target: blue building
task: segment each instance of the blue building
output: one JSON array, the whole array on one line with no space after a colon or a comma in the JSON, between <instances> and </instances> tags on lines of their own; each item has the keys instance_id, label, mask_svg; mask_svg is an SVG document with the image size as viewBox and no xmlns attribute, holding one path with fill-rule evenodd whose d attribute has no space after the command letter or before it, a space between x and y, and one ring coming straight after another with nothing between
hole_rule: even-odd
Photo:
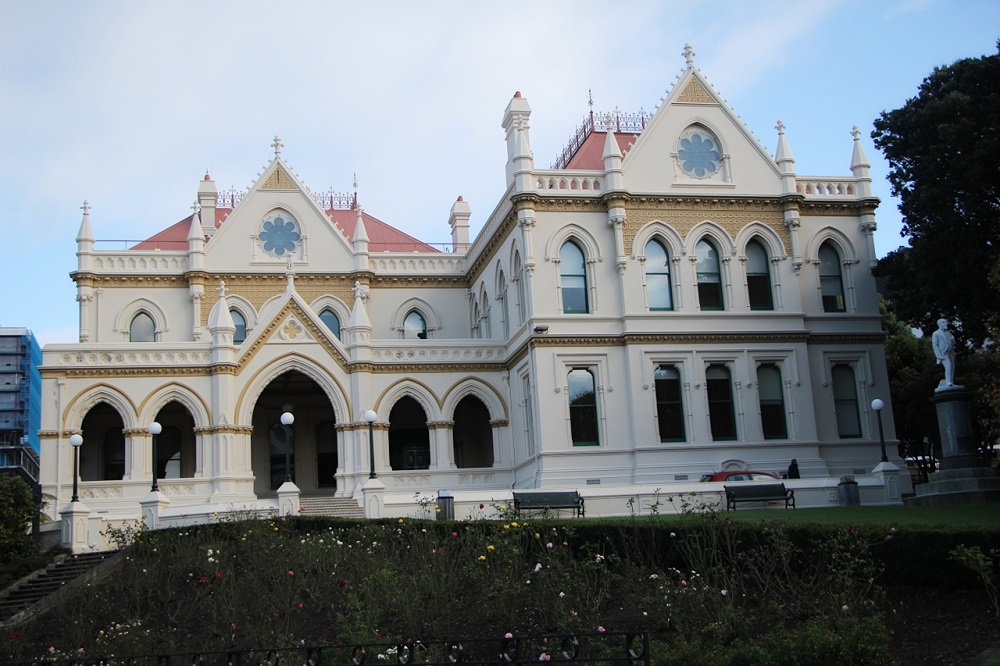
<instances>
[{"instance_id":1,"label":"blue building","mask_svg":"<svg viewBox=\"0 0 1000 666\"><path fill-rule=\"evenodd\" d=\"M39 368L42 359L41 350L31 331L25 328L0 327L0 471L14 471L25 475L33 482L37 482L38 476L39 444L38 432L41 424L41 376Z\"/></svg>"}]
</instances>

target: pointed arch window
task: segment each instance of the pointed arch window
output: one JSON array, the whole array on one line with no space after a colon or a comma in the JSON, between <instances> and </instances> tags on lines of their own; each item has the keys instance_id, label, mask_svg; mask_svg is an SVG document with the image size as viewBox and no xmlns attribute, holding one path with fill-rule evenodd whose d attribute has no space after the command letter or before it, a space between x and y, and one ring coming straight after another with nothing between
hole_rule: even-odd
<instances>
[{"instance_id":1,"label":"pointed arch window","mask_svg":"<svg viewBox=\"0 0 1000 666\"><path fill-rule=\"evenodd\" d=\"M235 326L235 330L233 340L234 344L242 344L246 338L247 328L246 321L242 314L237 310L231 308L230 313L231 317Z\"/></svg>"},{"instance_id":2,"label":"pointed arch window","mask_svg":"<svg viewBox=\"0 0 1000 666\"><path fill-rule=\"evenodd\" d=\"M661 442L685 441L684 416L681 389L680 373L674 365L659 365L654 372L655 396L656 396L658 429Z\"/></svg>"},{"instance_id":3,"label":"pointed arch window","mask_svg":"<svg viewBox=\"0 0 1000 666\"><path fill-rule=\"evenodd\" d=\"M757 370L757 378L762 431L764 439L787 439L787 430L781 373L776 364L761 364Z\"/></svg>"},{"instance_id":4,"label":"pointed arch window","mask_svg":"<svg viewBox=\"0 0 1000 666\"><path fill-rule=\"evenodd\" d=\"M751 310L774 310L773 303L769 256L763 244L757 240L751 240L746 247L746 272L749 304Z\"/></svg>"},{"instance_id":5,"label":"pointed arch window","mask_svg":"<svg viewBox=\"0 0 1000 666\"><path fill-rule=\"evenodd\" d=\"M522 265L520 255L516 254L514 261L514 269L512 279L516 284L517 303L518 325L522 324L526 321L527 311L525 281L525 272Z\"/></svg>"},{"instance_id":6,"label":"pointed arch window","mask_svg":"<svg viewBox=\"0 0 1000 666\"><path fill-rule=\"evenodd\" d=\"M841 257L831 243L826 242L821 245L818 253L819 263L820 287L823 308L824 312L846 312L843 284Z\"/></svg>"},{"instance_id":7,"label":"pointed arch window","mask_svg":"<svg viewBox=\"0 0 1000 666\"><path fill-rule=\"evenodd\" d=\"M573 368L568 374L568 393L570 416L571 437L573 446L595 446L599 444L596 395L594 375L587 368Z\"/></svg>"},{"instance_id":8,"label":"pointed arch window","mask_svg":"<svg viewBox=\"0 0 1000 666\"><path fill-rule=\"evenodd\" d=\"M422 340L427 338L427 328L426 321L422 314L416 310L412 310L406 315L403 325L403 339L420 339Z\"/></svg>"},{"instance_id":9,"label":"pointed arch window","mask_svg":"<svg viewBox=\"0 0 1000 666\"><path fill-rule=\"evenodd\" d=\"M584 253L577 244L571 241L566 241L560 249L560 260L562 303L564 313L589 313L585 258Z\"/></svg>"},{"instance_id":10,"label":"pointed arch window","mask_svg":"<svg viewBox=\"0 0 1000 666\"><path fill-rule=\"evenodd\" d=\"M154 322L151 316L145 312L140 312L134 316L131 322L129 330L129 342L155 342L155 327Z\"/></svg>"},{"instance_id":11,"label":"pointed arch window","mask_svg":"<svg viewBox=\"0 0 1000 666\"><path fill-rule=\"evenodd\" d=\"M334 335L338 340L341 339L341 325L340 320L336 313L327 307L319 315L320 319Z\"/></svg>"},{"instance_id":12,"label":"pointed arch window","mask_svg":"<svg viewBox=\"0 0 1000 666\"><path fill-rule=\"evenodd\" d=\"M724 306L719 253L714 244L706 239L701 239L696 246L696 259L697 283L700 307L701 310L722 310Z\"/></svg>"},{"instance_id":13,"label":"pointed arch window","mask_svg":"<svg viewBox=\"0 0 1000 666\"><path fill-rule=\"evenodd\" d=\"M662 243L654 239L647 242L644 250L647 298L648 306L651 311L664 311L673 309L669 253Z\"/></svg>"},{"instance_id":14,"label":"pointed arch window","mask_svg":"<svg viewBox=\"0 0 1000 666\"><path fill-rule=\"evenodd\" d=\"M713 441L733 440L737 438L731 376L730 371L724 364L711 364L706 371L706 380L710 425Z\"/></svg>"}]
</instances>

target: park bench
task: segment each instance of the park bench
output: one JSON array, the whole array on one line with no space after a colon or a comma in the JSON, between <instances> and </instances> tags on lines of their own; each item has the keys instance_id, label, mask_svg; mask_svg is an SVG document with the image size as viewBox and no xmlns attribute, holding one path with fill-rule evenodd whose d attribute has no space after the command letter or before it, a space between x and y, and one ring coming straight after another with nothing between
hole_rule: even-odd
<instances>
[{"instance_id":1,"label":"park bench","mask_svg":"<svg viewBox=\"0 0 1000 666\"><path fill-rule=\"evenodd\" d=\"M571 491L513 492L514 509L518 511L558 509L570 509L574 511L577 517L585 517L584 499L576 490Z\"/></svg>"},{"instance_id":2,"label":"park bench","mask_svg":"<svg viewBox=\"0 0 1000 666\"><path fill-rule=\"evenodd\" d=\"M786 510L789 506L795 508L794 490L786 489L784 483L770 484L762 484L750 482L744 484L724 486L726 496L727 510L735 510L737 503L744 502L784 501Z\"/></svg>"}]
</instances>

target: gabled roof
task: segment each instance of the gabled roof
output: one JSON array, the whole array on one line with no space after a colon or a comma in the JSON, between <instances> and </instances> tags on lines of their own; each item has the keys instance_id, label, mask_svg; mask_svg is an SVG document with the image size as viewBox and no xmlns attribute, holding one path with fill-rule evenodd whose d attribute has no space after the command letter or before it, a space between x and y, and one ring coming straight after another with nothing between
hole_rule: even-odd
<instances>
[{"instance_id":1,"label":"gabled roof","mask_svg":"<svg viewBox=\"0 0 1000 666\"><path fill-rule=\"evenodd\" d=\"M362 212L366 230L369 238L369 253L382 252L412 252L439 253L439 250L417 239L366 213ZM187 250L188 246L187 240L193 214L185 218L130 248L131 250L144 251L160 250L167 251ZM337 209L324 211L330 219L343 233L350 245L356 225L357 211L352 209ZM216 228L220 228L232 212L232 208L216 208Z\"/></svg>"},{"instance_id":2,"label":"gabled roof","mask_svg":"<svg viewBox=\"0 0 1000 666\"><path fill-rule=\"evenodd\" d=\"M570 170L604 170L603 153L606 136L606 131L591 131L564 168ZM638 137L639 133L614 132L615 138L623 155L626 154Z\"/></svg>"}]
</instances>

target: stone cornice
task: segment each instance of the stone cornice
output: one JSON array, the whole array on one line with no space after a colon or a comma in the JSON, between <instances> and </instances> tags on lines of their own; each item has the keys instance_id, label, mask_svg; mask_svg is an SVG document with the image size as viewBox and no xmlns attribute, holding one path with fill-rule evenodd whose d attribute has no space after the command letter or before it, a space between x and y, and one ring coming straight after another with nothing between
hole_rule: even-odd
<instances>
[{"instance_id":1,"label":"stone cornice","mask_svg":"<svg viewBox=\"0 0 1000 666\"><path fill-rule=\"evenodd\" d=\"M186 276L182 274L159 274L101 275L85 272L74 272L69 275L79 286L89 286L94 288L183 288L188 286L188 281Z\"/></svg>"},{"instance_id":2,"label":"stone cornice","mask_svg":"<svg viewBox=\"0 0 1000 666\"><path fill-rule=\"evenodd\" d=\"M815 201L803 200L799 205L799 210L804 214L820 216L856 216L874 213L880 201L876 198L851 201Z\"/></svg>"},{"instance_id":3,"label":"stone cornice","mask_svg":"<svg viewBox=\"0 0 1000 666\"><path fill-rule=\"evenodd\" d=\"M392 288L468 288L469 283L468 278L461 276L406 275L375 275L371 280L371 287Z\"/></svg>"},{"instance_id":4,"label":"stone cornice","mask_svg":"<svg viewBox=\"0 0 1000 666\"><path fill-rule=\"evenodd\" d=\"M198 427L194 428L195 434L225 434L248 435L253 432L253 427L249 425L216 424L218 425Z\"/></svg>"},{"instance_id":5,"label":"stone cornice","mask_svg":"<svg viewBox=\"0 0 1000 666\"><path fill-rule=\"evenodd\" d=\"M516 205L506 217L495 233L491 237L470 268L468 272L467 286L474 285L493 259L496 253L516 226L517 222L517 212Z\"/></svg>"}]
</instances>

